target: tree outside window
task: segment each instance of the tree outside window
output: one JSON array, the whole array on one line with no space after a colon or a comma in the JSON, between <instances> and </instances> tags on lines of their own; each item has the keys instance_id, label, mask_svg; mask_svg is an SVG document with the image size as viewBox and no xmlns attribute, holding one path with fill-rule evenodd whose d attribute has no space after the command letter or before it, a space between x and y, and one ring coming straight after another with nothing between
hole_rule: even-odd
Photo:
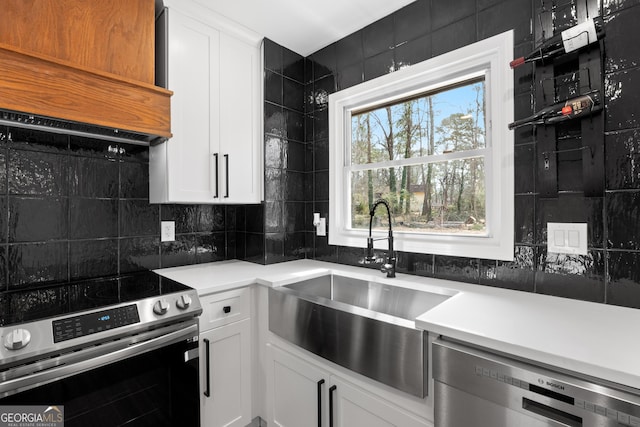
<instances>
[{"instance_id":1,"label":"tree outside window","mask_svg":"<svg viewBox=\"0 0 640 427\"><path fill-rule=\"evenodd\" d=\"M385 198L393 209L395 229L409 232L482 234L486 232L485 164L483 151L486 147L485 116L485 79L474 79L434 93L427 93L387 105L353 113L351 117L351 227L365 230L369 225L369 210L377 198ZM385 228L388 224L378 223L376 227Z\"/></svg>"}]
</instances>

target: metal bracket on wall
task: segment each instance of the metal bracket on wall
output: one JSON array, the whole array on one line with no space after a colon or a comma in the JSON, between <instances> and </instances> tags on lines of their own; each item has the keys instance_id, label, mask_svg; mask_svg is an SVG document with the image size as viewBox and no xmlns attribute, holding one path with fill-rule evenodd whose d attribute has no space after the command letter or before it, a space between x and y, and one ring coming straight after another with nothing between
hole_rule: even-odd
<instances>
[{"instance_id":1,"label":"metal bracket on wall","mask_svg":"<svg viewBox=\"0 0 640 427\"><path fill-rule=\"evenodd\" d=\"M544 161L537 161L537 179L536 188L542 197L557 197L558 192L557 181L557 155L548 156L543 154L557 151L555 126L538 126L535 130L537 151ZM534 65L534 78L538 83L535 87L535 104L537 109L554 103L555 95L553 63L543 63ZM553 36L554 28L552 16L552 11L555 6L555 1L541 0L537 16L538 20L535 28L534 43L538 44Z\"/></svg>"},{"instance_id":2,"label":"metal bracket on wall","mask_svg":"<svg viewBox=\"0 0 640 427\"><path fill-rule=\"evenodd\" d=\"M558 193L558 182L557 157L555 154L557 151L556 130L555 126L537 126L536 131L537 151L542 154L543 162L538 162L537 173L537 185L538 191L542 197L557 197ZM537 88L536 93L536 105L542 106L552 104L555 96L555 88L553 84L553 64L549 64L542 66L535 66L535 73L540 83ZM551 85L547 84L543 84L543 82L551 82ZM554 153L551 157L548 153Z\"/></svg>"},{"instance_id":3,"label":"metal bracket on wall","mask_svg":"<svg viewBox=\"0 0 640 427\"><path fill-rule=\"evenodd\" d=\"M603 196L605 168L604 163L604 115L602 112L598 115L586 118L581 121L581 134L583 146L590 147L591 156L583 156L582 170L583 174L583 190L586 197ZM588 76L581 77L581 91L590 89L599 91L602 97L600 102L604 103L602 68L603 60L604 45L603 40L579 55L579 66Z\"/></svg>"}]
</instances>

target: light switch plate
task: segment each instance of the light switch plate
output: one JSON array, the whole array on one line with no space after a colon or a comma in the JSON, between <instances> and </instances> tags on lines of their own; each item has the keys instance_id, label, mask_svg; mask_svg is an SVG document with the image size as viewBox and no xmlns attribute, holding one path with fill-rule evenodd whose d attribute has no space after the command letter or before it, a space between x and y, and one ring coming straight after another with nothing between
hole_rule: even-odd
<instances>
[{"instance_id":1,"label":"light switch plate","mask_svg":"<svg viewBox=\"0 0 640 427\"><path fill-rule=\"evenodd\" d=\"M319 236L326 236L326 218L320 218L319 224L316 227L316 235Z\"/></svg>"},{"instance_id":2,"label":"light switch plate","mask_svg":"<svg viewBox=\"0 0 640 427\"><path fill-rule=\"evenodd\" d=\"M175 241L175 221L161 221L161 242L166 242Z\"/></svg>"},{"instance_id":3,"label":"light switch plate","mask_svg":"<svg viewBox=\"0 0 640 427\"><path fill-rule=\"evenodd\" d=\"M547 249L549 253L563 253L581 255L587 255L587 223L547 223Z\"/></svg>"}]
</instances>

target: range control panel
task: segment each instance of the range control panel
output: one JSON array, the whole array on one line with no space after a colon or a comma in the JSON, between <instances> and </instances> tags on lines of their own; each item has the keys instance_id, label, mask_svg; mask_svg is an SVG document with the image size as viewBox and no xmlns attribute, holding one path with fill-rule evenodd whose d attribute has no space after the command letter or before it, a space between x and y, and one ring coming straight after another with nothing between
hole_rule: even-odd
<instances>
[{"instance_id":1,"label":"range control panel","mask_svg":"<svg viewBox=\"0 0 640 427\"><path fill-rule=\"evenodd\" d=\"M131 305L70 317L63 319L52 321L54 342L55 343L96 333L140 322L140 318L136 304Z\"/></svg>"},{"instance_id":2,"label":"range control panel","mask_svg":"<svg viewBox=\"0 0 640 427\"><path fill-rule=\"evenodd\" d=\"M575 398L540 386L535 384L531 384L523 380L509 376L495 370L476 365L475 368L475 375L498 381L519 388L537 393L572 405L586 411L592 412L615 421L624 426L640 427L640 418L631 415L626 413L602 406L596 404L591 402ZM545 381L540 379L542 385Z\"/></svg>"}]
</instances>

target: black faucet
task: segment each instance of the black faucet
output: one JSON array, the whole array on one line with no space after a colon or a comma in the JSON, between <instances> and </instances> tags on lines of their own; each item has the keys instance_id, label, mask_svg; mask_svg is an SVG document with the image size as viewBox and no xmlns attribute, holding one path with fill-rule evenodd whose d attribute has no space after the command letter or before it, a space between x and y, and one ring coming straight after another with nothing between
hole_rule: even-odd
<instances>
[{"instance_id":1,"label":"black faucet","mask_svg":"<svg viewBox=\"0 0 640 427\"><path fill-rule=\"evenodd\" d=\"M374 240L379 240L388 239L388 251L386 261L381 267L381 271L387 274L387 278L395 278L396 262L393 246L392 219L391 211L388 202L383 199L378 199L373 205L370 211L370 215L369 236L367 240L367 254L365 260L367 262L374 262L375 260L373 245ZM386 208L389 221L389 226L388 237L375 239L372 238L372 224L376 209L379 204L383 204Z\"/></svg>"}]
</instances>

